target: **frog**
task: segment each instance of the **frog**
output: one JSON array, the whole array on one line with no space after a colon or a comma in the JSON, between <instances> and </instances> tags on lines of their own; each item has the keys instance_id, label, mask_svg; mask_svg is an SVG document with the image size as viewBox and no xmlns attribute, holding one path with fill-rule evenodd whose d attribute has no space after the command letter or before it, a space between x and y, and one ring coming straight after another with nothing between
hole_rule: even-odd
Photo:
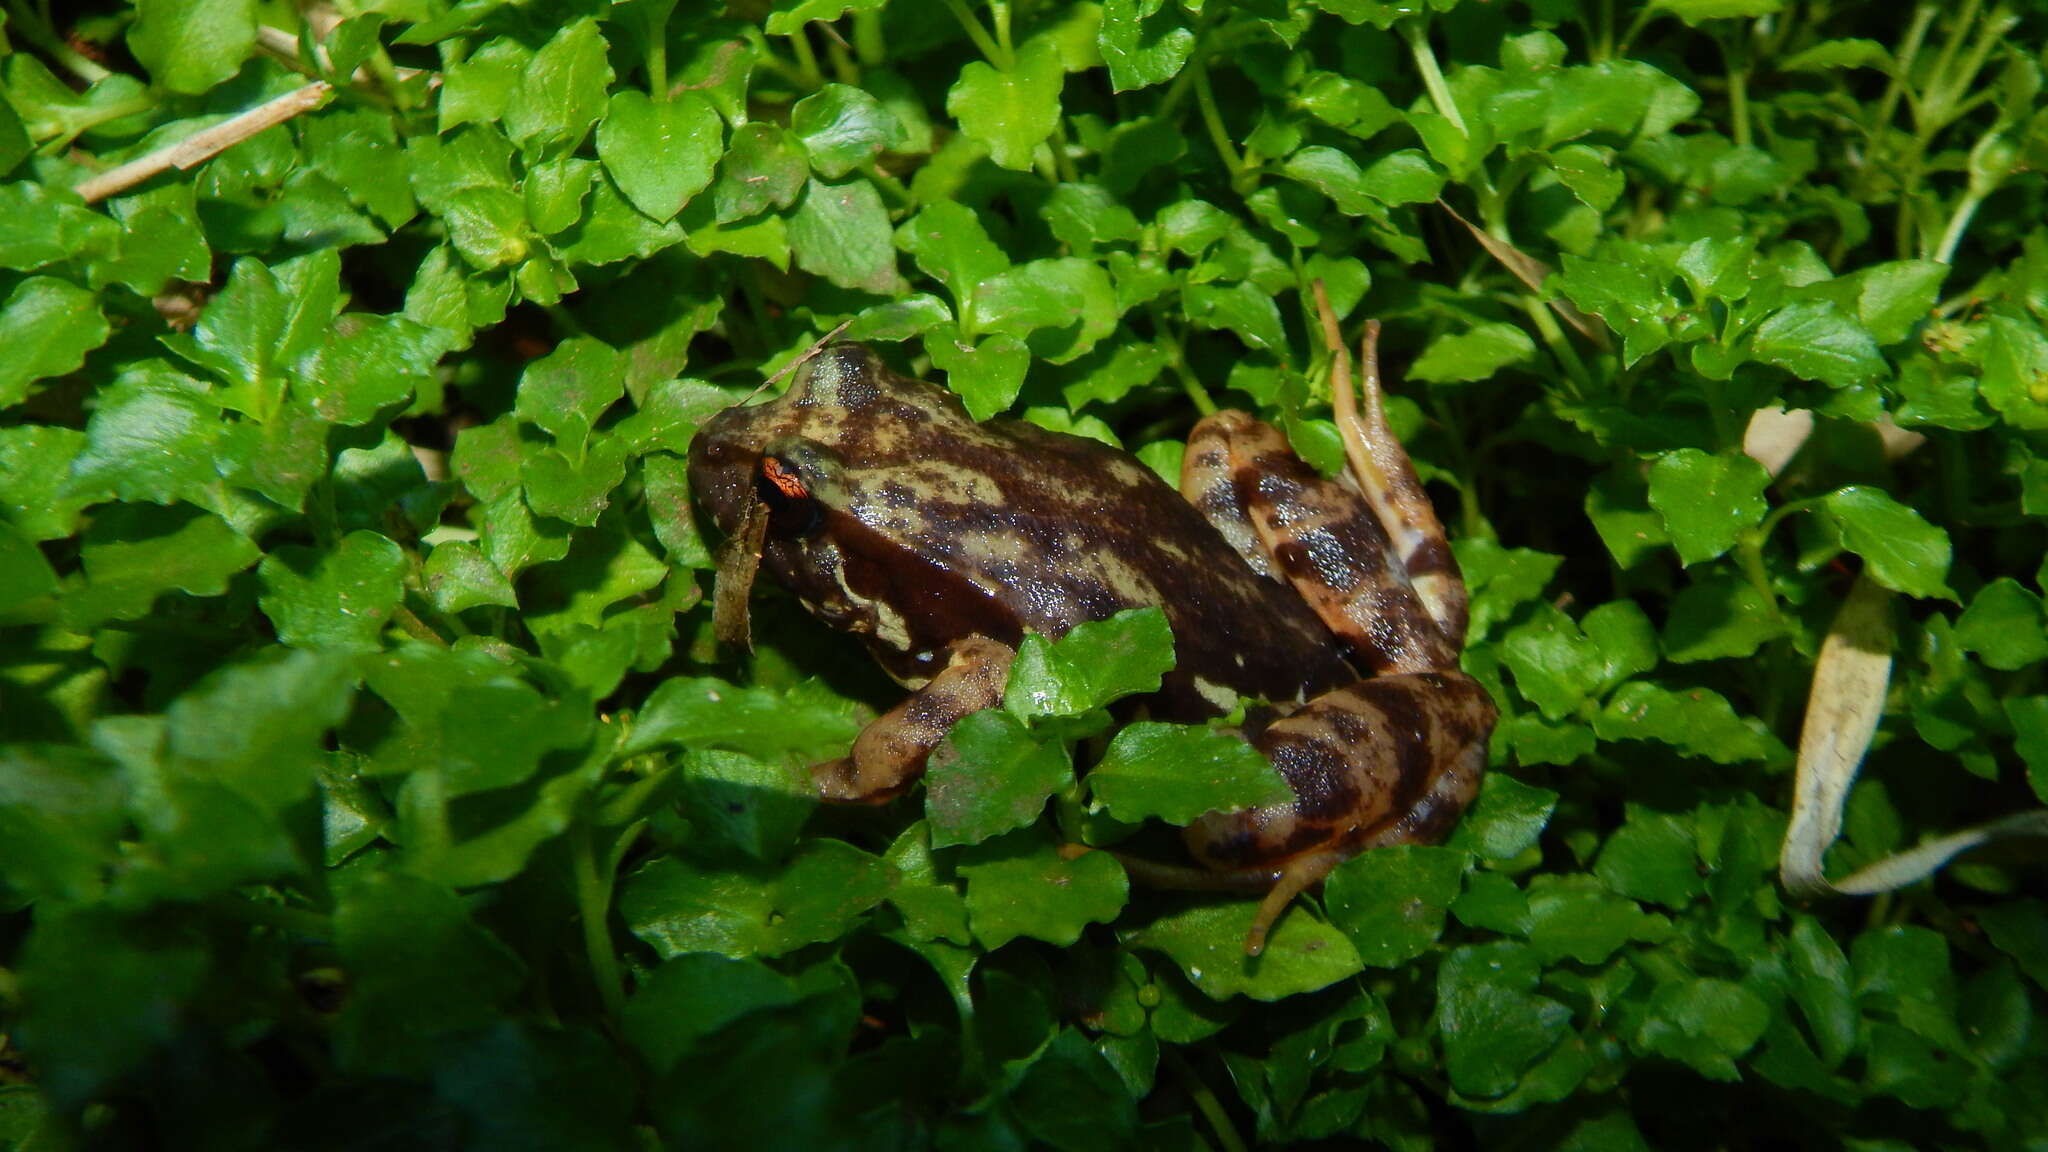
<instances>
[{"instance_id":1,"label":"frog","mask_svg":"<svg viewBox=\"0 0 2048 1152\"><path fill-rule=\"evenodd\" d=\"M1129 452L1094 439L1005 418L976 421L944 386L896 373L867 345L845 340L813 350L783 394L763 404L732 406L705 422L688 448L688 479L694 499L737 552L741 603L756 566L829 628L855 636L909 695L861 729L847 755L809 768L816 795L827 802L880 803L908 790L959 719L1001 703L1011 663L1025 635L1057 639L1073 627L1137 607L1161 609L1174 636L1176 664L1139 706L1153 719L1198 722L1244 710L1241 732L1292 788L1288 801L1201 817L1182 834L1196 865L1134 868L1171 885L1265 892L1245 945L1254 956L1291 902L1355 854L1379 846L1442 840L1478 792L1497 711L1486 690L1458 666L1468 621L1466 591L1444 529L1388 420L1377 365L1377 324L1368 322L1361 350L1364 406L1355 401L1350 358L1326 302L1321 313L1347 467L1327 477L1304 461L1275 427L1233 408L1203 416L1188 433L1177 490Z\"/></svg>"}]
</instances>

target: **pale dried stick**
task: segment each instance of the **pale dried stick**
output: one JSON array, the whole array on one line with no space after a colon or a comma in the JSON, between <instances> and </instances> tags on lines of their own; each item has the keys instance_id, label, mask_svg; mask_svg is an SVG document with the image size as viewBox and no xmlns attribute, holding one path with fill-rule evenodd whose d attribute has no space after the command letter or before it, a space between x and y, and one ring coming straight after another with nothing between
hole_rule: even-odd
<instances>
[{"instance_id":1,"label":"pale dried stick","mask_svg":"<svg viewBox=\"0 0 2048 1152\"><path fill-rule=\"evenodd\" d=\"M83 181L73 189L89 204L118 194L172 168L186 170L263 131L322 105L333 92L332 84L318 80L178 141Z\"/></svg>"}]
</instances>

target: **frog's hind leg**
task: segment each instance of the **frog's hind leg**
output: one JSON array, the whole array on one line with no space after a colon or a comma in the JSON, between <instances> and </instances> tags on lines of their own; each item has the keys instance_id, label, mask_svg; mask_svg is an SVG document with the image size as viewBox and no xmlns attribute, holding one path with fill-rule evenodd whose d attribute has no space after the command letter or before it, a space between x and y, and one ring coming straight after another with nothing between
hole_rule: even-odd
<instances>
[{"instance_id":1,"label":"frog's hind leg","mask_svg":"<svg viewBox=\"0 0 2048 1152\"><path fill-rule=\"evenodd\" d=\"M1477 793L1496 710L1483 689L1463 673L1453 671L1388 675L1360 681L1330 692L1267 727L1254 742L1296 793L1292 802L1202 818L1184 834L1190 850L1205 866L1226 873L1279 872L1247 939L1247 951L1257 954L1271 925L1297 894L1326 877L1339 863L1367 847L1440 840Z\"/></svg>"},{"instance_id":2,"label":"frog's hind leg","mask_svg":"<svg viewBox=\"0 0 2048 1152\"><path fill-rule=\"evenodd\" d=\"M955 646L946 667L894 708L869 723L857 737L847 757L815 765L810 769L820 798L831 801L879 803L896 796L922 773L932 752L963 716L1000 704L1015 651L1007 645L988 637L973 637Z\"/></svg>"},{"instance_id":3,"label":"frog's hind leg","mask_svg":"<svg viewBox=\"0 0 2048 1152\"><path fill-rule=\"evenodd\" d=\"M1190 432L1183 468L1183 489L1189 499L1256 572L1288 583L1362 662L1378 673L1423 671L1457 666L1457 650L1432 618L1410 580L1407 567L1367 499L1348 480L1323 477L1293 452L1280 431L1243 413L1224 410L1205 419Z\"/></svg>"}]
</instances>

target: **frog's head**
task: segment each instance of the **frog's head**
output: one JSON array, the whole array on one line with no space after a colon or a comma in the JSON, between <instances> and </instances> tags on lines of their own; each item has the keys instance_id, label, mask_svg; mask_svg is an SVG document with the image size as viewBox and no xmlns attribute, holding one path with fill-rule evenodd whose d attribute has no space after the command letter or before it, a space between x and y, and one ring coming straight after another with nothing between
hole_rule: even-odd
<instances>
[{"instance_id":1,"label":"frog's head","mask_svg":"<svg viewBox=\"0 0 2048 1152\"><path fill-rule=\"evenodd\" d=\"M843 479L849 465L857 469L889 451L891 439L905 422L952 418L959 408L941 388L891 373L868 348L845 341L821 349L798 368L793 383L782 396L760 405L729 408L708 421L698 432L689 451L689 479L694 496L724 534L738 532L756 501L770 507L770 539L800 537L816 530L831 509L844 508L847 495Z\"/></svg>"}]
</instances>

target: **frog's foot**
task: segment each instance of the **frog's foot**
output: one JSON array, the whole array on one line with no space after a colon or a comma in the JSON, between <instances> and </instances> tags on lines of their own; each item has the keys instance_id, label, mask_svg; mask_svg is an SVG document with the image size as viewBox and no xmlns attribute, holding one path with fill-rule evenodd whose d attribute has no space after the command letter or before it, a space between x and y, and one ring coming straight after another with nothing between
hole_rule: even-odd
<instances>
[{"instance_id":1,"label":"frog's foot","mask_svg":"<svg viewBox=\"0 0 2048 1152\"><path fill-rule=\"evenodd\" d=\"M1382 525L1412 583L1414 591L1454 652L1463 646L1468 616L1467 592L1450 551L1446 533L1417 476L1410 457L1391 430L1386 415L1377 352L1379 321L1368 320L1361 341L1358 382L1365 394L1362 412L1353 391L1352 362L1339 334L1337 319L1321 280L1314 284L1324 342L1332 358L1332 408L1350 467L1349 474Z\"/></svg>"},{"instance_id":2,"label":"frog's foot","mask_svg":"<svg viewBox=\"0 0 2048 1152\"><path fill-rule=\"evenodd\" d=\"M1350 855L1342 851L1320 851L1306 854L1289 861L1265 895L1246 937L1244 948L1246 955L1255 957L1263 953L1271 928L1299 895L1324 879Z\"/></svg>"},{"instance_id":3,"label":"frog's foot","mask_svg":"<svg viewBox=\"0 0 2048 1152\"><path fill-rule=\"evenodd\" d=\"M900 793L923 772L931 754L961 717L1000 704L1015 650L995 639L976 636L955 645L946 668L896 706L864 727L846 758L813 765L811 771L819 796L829 802L880 803Z\"/></svg>"}]
</instances>

